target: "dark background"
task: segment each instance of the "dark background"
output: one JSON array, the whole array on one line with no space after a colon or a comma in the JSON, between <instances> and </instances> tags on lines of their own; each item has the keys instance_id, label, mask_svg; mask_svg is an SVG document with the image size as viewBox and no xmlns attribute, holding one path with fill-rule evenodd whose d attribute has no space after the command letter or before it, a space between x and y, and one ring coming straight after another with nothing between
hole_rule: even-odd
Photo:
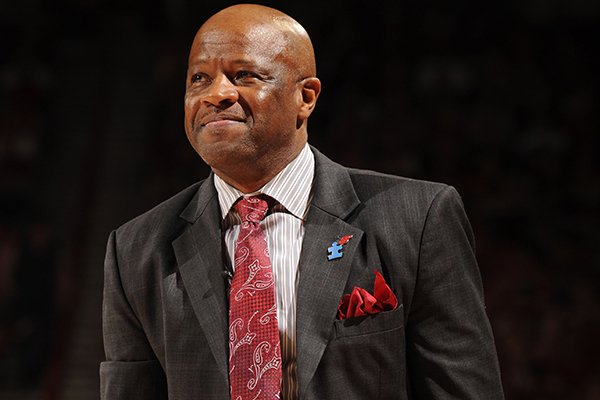
<instances>
[{"instance_id":1,"label":"dark background","mask_svg":"<svg viewBox=\"0 0 600 400\"><path fill-rule=\"evenodd\" d=\"M436 1L358 2L265 2L290 14L304 25L314 41L323 92L310 124L309 141L335 161L352 166L452 184L460 191L475 231L489 314L494 328L507 399L600 399L600 297L599 292L600 258L598 233L600 195L599 142L600 113L598 45L600 1L518 0L498 2ZM5 399L98 399L98 364L102 359L100 312L104 247L109 231L206 175L208 170L186 142L183 126L183 96L187 53L197 27L212 13L235 2L174 0L124 1L29 0L0 5L0 398Z\"/></svg>"}]
</instances>

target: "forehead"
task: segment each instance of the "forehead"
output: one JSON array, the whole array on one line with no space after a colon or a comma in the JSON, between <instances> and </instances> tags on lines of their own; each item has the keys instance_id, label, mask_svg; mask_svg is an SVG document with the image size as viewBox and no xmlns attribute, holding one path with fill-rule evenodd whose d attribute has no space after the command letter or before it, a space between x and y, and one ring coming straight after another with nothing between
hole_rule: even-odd
<instances>
[{"instance_id":1,"label":"forehead","mask_svg":"<svg viewBox=\"0 0 600 400\"><path fill-rule=\"evenodd\" d=\"M287 40L284 33L270 25L260 24L262 25L241 26L233 27L213 26L200 30L195 39L190 54L190 63L192 63L208 61L216 57L224 59L233 56L237 58L246 58L272 60L276 59L283 55L286 49Z\"/></svg>"}]
</instances>

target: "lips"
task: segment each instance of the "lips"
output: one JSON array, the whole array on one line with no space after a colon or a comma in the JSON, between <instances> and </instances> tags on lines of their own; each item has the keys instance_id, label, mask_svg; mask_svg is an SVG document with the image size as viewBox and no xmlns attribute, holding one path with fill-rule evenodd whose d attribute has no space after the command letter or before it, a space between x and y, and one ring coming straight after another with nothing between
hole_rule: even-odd
<instances>
[{"instance_id":1,"label":"lips","mask_svg":"<svg viewBox=\"0 0 600 400\"><path fill-rule=\"evenodd\" d=\"M234 114L229 114L220 113L216 114L211 114L203 117L200 121L200 126L203 127L211 123L223 121L240 122L245 122L245 118L239 116Z\"/></svg>"}]
</instances>

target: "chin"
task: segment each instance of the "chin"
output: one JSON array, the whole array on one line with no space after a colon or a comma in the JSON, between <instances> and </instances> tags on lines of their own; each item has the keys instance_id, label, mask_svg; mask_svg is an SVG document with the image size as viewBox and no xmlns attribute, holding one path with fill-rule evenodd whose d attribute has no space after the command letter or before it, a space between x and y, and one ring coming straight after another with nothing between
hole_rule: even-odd
<instances>
[{"instance_id":1,"label":"chin","mask_svg":"<svg viewBox=\"0 0 600 400\"><path fill-rule=\"evenodd\" d=\"M199 144L196 150L200 156L211 168L215 168L221 170L225 170L234 165L246 164L251 165L256 159L257 154L256 150L253 146L249 146L238 143L234 143L223 141L207 143Z\"/></svg>"}]
</instances>

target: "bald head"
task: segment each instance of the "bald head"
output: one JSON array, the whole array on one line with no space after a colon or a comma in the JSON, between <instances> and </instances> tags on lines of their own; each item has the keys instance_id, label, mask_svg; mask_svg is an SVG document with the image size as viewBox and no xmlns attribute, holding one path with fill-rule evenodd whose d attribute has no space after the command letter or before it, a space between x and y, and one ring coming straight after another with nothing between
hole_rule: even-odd
<instances>
[{"instance_id":1,"label":"bald head","mask_svg":"<svg viewBox=\"0 0 600 400\"><path fill-rule=\"evenodd\" d=\"M301 78L316 76L316 65L313 47L307 31L297 21L280 11L265 6L252 4L240 4L223 9L208 19L200 28L195 38L192 50L207 38L207 33L223 33L236 34L258 45L263 47L263 51L278 53L280 58L294 68Z\"/></svg>"},{"instance_id":2,"label":"bald head","mask_svg":"<svg viewBox=\"0 0 600 400\"><path fill-rule=\"evenodd\" d=\"M256 5L237 5L225 9L214 15L203 24L196 35L189 55L185 102L185 127L188 138L193 147L218 176L231 185L246 193L257 190L270 180L301 152L307 141L307 121L313 110L320 92L320 82L316 76L313 47L306 31L294 19L274 9Z\"/></svg>"}]
</instances>

